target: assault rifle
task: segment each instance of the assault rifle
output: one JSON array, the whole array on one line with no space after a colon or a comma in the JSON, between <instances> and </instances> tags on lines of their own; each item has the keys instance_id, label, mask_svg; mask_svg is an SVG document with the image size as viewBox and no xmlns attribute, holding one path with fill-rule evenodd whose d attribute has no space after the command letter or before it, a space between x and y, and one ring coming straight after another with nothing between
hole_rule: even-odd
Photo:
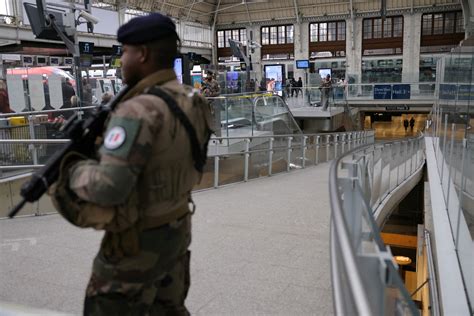
<instances>
[{"instance_id":1,"label":"assault rifle","mask_svg":"<svg viewBox=\"0 0 474 316\"><path fill-rule=\"evenodd\" d=\"M75 152L90 158L95 158L96 141L97 137L102 136L105 127L105 123L110 113L117 105L125 94L129 91L129 87L125 86L107 105L98 107L94 114L85 120L79 120L76 115L72 116L62 128L70 141L48 159L45 165L33 174L30 180L24 183L20 192L22 199L10 212L8 215L11 219L18 213L27 202L34 202L40 199L43 194L47 191L49 187L57 181L59 174L59 169L64 156L71 152Z\"/></svg>"}]
</instances>

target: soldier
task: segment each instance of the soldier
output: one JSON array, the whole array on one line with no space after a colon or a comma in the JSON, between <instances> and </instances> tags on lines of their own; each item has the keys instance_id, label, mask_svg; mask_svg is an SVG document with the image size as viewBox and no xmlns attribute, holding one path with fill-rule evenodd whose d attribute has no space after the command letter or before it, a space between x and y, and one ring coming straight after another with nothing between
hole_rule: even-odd
<instances>
[{"instance_id":1,"label":"soldier","mask_svg":"<svg viewBox=\"0 0 474 316\"><path fill-rule=\"evenodd\" d=\"M202 87L201 92L204 97L216 97L220 95L220 87L216 79L215 81L212 71L208 71L207 75L203 83ZM216 137L221 137L221 110L223 110L220 100L216 99L208 99L212 110L213 118L213 129Z\"/></svg>"},{"instance_id":2,"label":"soldier","mask_svg":"<svg viewBox=\"0 0 474 316\"><path fill-rule=\"evenodd\" d=\"M178 52L179 38L174 24L170 18L157 13L146 16L136 17L119 28L117 38L123 44L122 67L123 80L130 88L109 118L104 138L97 153L98 160L81 160L74 156L64 157L59 180L52 189L53 202L61 214L74 225L106 230L99 251L93 263L92 274L87 288L84 309L84 315L189 315L184 303L190 283L190 263L191 219L191 190L201 177L210 131L210 110L206 100L178 82L173 69L173 62Z\"/></svg>"},{"instance_id":3,"label":"soldier","mask_svg":"<svg viewBox=\"0 0 474 316\"><path fill-rule=\"evenodd\" d=\"M217 81L213 78L213 74L209 70L206 77L202 87L201 92L204 97L216 97L220 95L220 87Z\"/></svg>"}]
</instances>

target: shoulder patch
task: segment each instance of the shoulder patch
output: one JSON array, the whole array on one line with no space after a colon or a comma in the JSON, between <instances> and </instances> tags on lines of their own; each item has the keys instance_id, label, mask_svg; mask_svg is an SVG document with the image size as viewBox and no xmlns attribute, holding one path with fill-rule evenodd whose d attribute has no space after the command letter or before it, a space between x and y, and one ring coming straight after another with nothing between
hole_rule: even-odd
<instances>
[{"instance_id":1,"label":"shoulder patch","mask_svg":"<svg viewBox=\"0 0 474 316\"><path fill-rule=\"evenodd\" d=\"M108 131L106 136L104 140L104 146L106 149L113 150L119 148L125 141L127 137L125 129L121 126L114 126Z\"/></svg>"},{"instance_id":2,"label":"shoulder patch","mask_svg":"<svg viewBox=\"0 0 474 316\"><path fill-rule=\"evenodd\" d=\"M127 159L132 149L140 129L141 124L141 120L136 118L118 117L112 117L110 120L104 141L100 151L103 154L111 155L123 159Z\"/></svg>"}]
</instances>

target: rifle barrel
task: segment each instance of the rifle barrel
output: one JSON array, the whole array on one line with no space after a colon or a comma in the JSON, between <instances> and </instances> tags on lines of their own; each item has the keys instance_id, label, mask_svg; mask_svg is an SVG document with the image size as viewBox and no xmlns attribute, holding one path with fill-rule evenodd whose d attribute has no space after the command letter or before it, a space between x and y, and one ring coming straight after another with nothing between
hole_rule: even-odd
<instances>
[{"instance_id":1,"label":"rifle barrel","mask_svg":"<svg viewBox=\"0 0 474 316\"><path fill-rule=\"evenodd\" d=\"M26 203L27 202L26 199L22 198L22 200L12 209L8 215L9 218L13 218L23 207Z\"/></svg>"}]
</instances>

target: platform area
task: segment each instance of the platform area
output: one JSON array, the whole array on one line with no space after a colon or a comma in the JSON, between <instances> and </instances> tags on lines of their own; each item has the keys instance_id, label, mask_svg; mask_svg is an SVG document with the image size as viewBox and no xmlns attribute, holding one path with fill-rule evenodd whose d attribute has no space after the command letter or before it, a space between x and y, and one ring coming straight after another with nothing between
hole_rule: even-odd
<instances>
[{"instance_id":1,"label":"platform area","mask_svg":"<svg viewBox=\"0 0 474 316\"><path fill-rule=\"evenodd\" d=\"M252 181L194 193L194 199L198 207L193 219L193 232L191 274L191 289L186 302L191 314L204 315L248 315L255 314L278 315L333 315L331 290L329 256L329 231L330 211L328 191L328 162L314 167ZM99 246L102 233L91 230L81 230L70 225L57 214L38 217L26 217L0 221L0 310L3 302L12 303L77 315L81 314L84 291L89 275L93 258Z\"/></svg>"}]
</instances>

